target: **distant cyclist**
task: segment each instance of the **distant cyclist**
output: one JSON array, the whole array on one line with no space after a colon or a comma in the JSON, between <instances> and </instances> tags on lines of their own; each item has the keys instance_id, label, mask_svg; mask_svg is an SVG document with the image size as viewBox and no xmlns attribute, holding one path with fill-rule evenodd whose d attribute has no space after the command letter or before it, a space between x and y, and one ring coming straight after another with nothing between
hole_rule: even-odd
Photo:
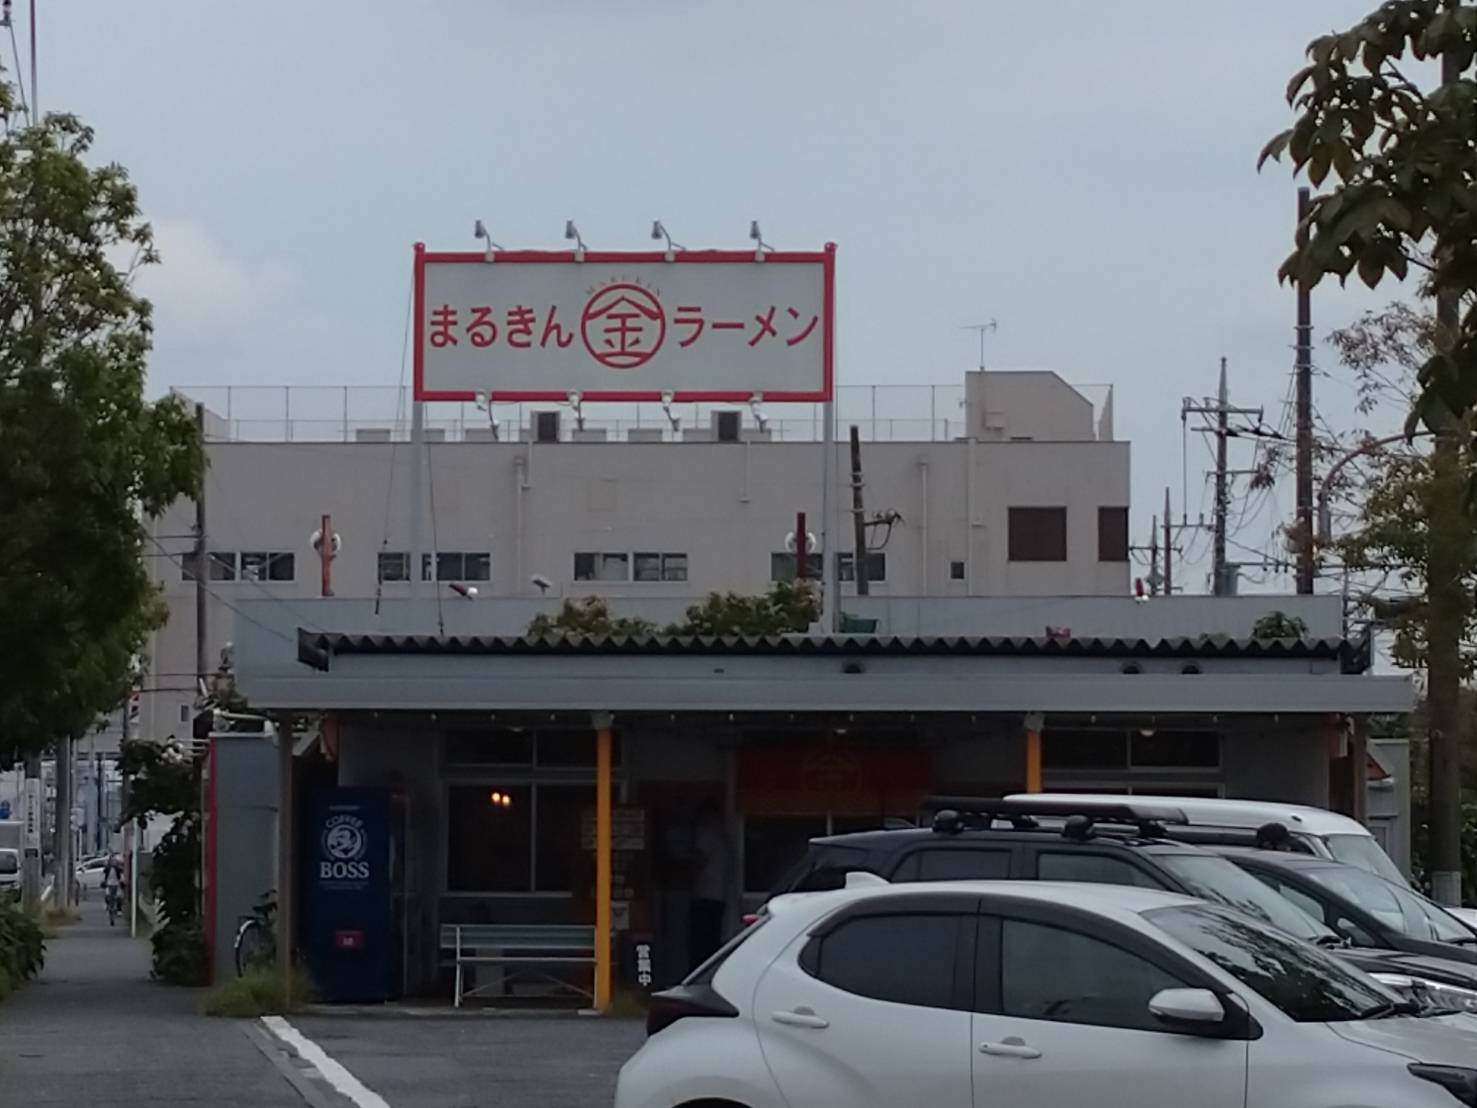
<instances>
[{"instance_id":1,"label":"distant cyclist","mask_svg":"<svg viewBox=\"0 0 1477 1108\"><path fill-rule=\"evenodd\" d=\"M104 868L102 879L102 886L109 917L110 926L114 924L122 909L124 887L126 882L123 863L121 857L115 854L110 856Z\"/></svg>"}]
</instances>

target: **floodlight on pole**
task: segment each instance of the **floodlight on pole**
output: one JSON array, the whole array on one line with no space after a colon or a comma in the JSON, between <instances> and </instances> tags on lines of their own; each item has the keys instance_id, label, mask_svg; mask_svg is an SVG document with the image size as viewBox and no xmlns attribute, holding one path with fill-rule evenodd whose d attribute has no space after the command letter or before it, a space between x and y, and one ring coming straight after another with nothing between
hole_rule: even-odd
<instances>
[{"instance_id":1,"label":"floodlight on pole","mask_svg":"<svg viewBox=\"0 0 1477 1108\"><path fill-rule=\"evenodd\" d=\"M763 396L762 392L755 392L749 397L748 404L753 418L760 431L764 430L767 424L767 419L762 410Z\"/></svg>"},{"instance_id":2,"label":"floodlight on pole","mask_svg":"<svg viewBox=\"0 0 1477 1108\"><path fill-rule=\"evenodd\" d=\"M767 252L772 252L774 248L764 240L759 222L755 220L751 220L749 232L749 238L756 244L755 251L755 262L763 262Z\"/></svg>"},{"instance_id":3,"label":"floodlight on pole","mask_svg":"<svg viewBox=\"0 0 1477 1108\"><path fill-rule=\"evenodd\" d=\"M474 224L474 238L480 241L485 241L486 245L484 255L485 260L489 263L495 261L497 251L504 249L501 245L493 241L482 219L477 219Z\"/></svg>"},{"instance_id":4,"label":"floodlight on pole","mask_svg":"<svg viewBox=\"0 0 1477 1108\"><path fill-rule=\"evenodd\" d=\"M573 220L567 220L564 235L564 239L575 242L575 262L581 262L585 261L586 246Z\"/></svg>"},{"instance_id":5,"label":"floodlight on pole","mask_svg":"<svg viewBox=\"0 0 1477 1108\"><path fill-rule=\"evenodd\" d=\"M669 422L674 433L680 431L680 418L672 411L675 395L672 391L664 391L661 395L661 404L665 415Z\"/></svg>"},{"instance_id":6,"label":"floodlight on pole","mask_svg":"<svg viewBox=\"0 0 1477 1108\"><path fill-rule=\"evenodd\" d=\"M668 262L674 261L676 252L686 250L685 246L674 241L661 220L655 220L652 225L651 236L653 240L665 240L666 246L663 259Z\"/></svg>"}]
</instances>

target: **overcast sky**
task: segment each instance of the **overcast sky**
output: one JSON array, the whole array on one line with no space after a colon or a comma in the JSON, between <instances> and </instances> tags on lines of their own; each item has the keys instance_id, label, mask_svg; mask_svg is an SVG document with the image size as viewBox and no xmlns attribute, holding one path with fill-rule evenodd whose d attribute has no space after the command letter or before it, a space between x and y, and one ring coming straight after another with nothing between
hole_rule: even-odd
<instances>
[{"instance_id":1,"label":"overcast sky","mask_svg":"<svg viewBox=\"0 0 1477 1108\"><path fill-rule=\"evenodd\" d=\"M1179 506L1181 396L1213 392L1218 357L1230 357L1235 401L1268 407L1268 423L1279 424L1291 363L1293 297L1274 280L1291 235L1295 188L1284 168L1254 172L1260 145L1290 119L1282 92L1310 37L1357 21L1374 0L1133 0L1129 3L974 0L439 0L261 0L256 2L41 0L41 105L78 112L97 129L99 155L128 165L157 229L165 263L144 285L158 307L153 386L250 382L394 385L399 378L412 242L466 249L477 217L506 245L556 248L570 216L596 248L649 248L649 222L658 216L688 246L744 246L750 218L781 248L838 242L841 383L956 382L977 359L977 340L961 326L995 318L986 358L995 367L1050 367L1074 382L1115 384L1118 435L1133 441L1135 541L1142 541L1171 477ZM1389 298L1319 290L1314 311L1320 333ZM1348 386L1320 379L1319 406L1336 419L1350 408ZM1190 513L1200 508L1205 447L1191 442ZM1239 538L1260 547L1274 522L1267 510Z\"/></svg>"}]
</instances>

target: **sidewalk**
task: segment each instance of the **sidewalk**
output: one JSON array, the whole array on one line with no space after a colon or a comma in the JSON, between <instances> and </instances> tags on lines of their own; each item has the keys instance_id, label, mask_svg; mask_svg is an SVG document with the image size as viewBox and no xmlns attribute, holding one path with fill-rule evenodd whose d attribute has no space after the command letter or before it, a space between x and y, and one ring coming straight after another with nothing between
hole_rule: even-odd
<instances>
[{"instance_id":1,"label":"sidewalk","mask_svg":"<svg viewBox=\"0 0 1477 1108\"><path fill-rule=\"evenodd\" d=\"M150 951L147 941L130 939L122 922L110 929L102 902L95 896L82 907L83 918L49 941L44 974L0 1004L0 1105L144 1108L199 1106L203 1108L303 1108L304 1100L251 1037L252 1024L200 1016L201 992L167 987L149 981Z\"/></svg>"}]
</instances>

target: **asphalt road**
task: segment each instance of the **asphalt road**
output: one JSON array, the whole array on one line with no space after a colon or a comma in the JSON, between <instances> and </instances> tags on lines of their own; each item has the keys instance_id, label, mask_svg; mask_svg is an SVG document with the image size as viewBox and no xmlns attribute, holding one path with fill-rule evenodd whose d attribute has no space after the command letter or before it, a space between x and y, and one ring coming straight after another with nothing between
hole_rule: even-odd
<instances>
[{"instance_id":1,"label":"asphalt road","mask_svg":"<svg viewBox=\"0 0 1477 1108\"><path fill-rule=\"evenodd\" d=\"M304 1108L304 1100L248 1034L247 1025L199 1016L200 992L166 987L148 981L150 951L147 942L128 939L126 927L109 928L101 900L95 897L83 906L83 919L49 942L46 968L39 979L21 988L0 1006L0 1106L118 1108Z\"/></svg>"},{"instance_id":2,"label":"asphalt road","mask_svg":"<svg viewBox=\"0 0 1477 1108\"><path fill-rule=\"evenodd\" d=\"M313 1016L292 1018L295 1026L394 1108L610 1108L618 1069L646 1038L640 1021L567 1017L476 1016L455 1018L413 1017L398 1018Z\"/></svg>"}]
</instances>

